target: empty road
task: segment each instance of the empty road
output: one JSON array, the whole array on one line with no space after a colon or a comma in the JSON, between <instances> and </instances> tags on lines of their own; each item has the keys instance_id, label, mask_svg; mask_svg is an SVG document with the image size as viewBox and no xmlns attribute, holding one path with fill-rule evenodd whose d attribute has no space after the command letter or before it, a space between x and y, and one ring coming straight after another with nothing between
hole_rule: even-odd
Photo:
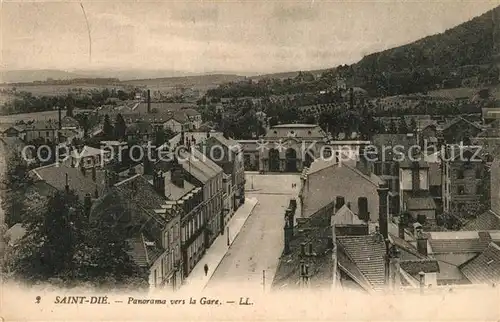
<instances>
[{"instance_id":1,"label":"empty road","mask_svg":"<svg viewBox=\"0 0 500 322\"><path fill-rule=\"evenodd\" d=\"M270 286L277 267L278 261L283 249L283 230L285 210L289 203L290 198L295 198L298 193L300 180L298 174L290 174L262 175L246 173L247 185L246 197L257 198L258 203L243 227L224 258L217 268L205 289L218 291L229 282L232 288L245 289L263 289L263 271L265 271L265 280L266 290ZM298 187L292 188L292 183L296 183ZM252 176L253 178L253 190L252 187Z\"/></svg>"}]
</instances>

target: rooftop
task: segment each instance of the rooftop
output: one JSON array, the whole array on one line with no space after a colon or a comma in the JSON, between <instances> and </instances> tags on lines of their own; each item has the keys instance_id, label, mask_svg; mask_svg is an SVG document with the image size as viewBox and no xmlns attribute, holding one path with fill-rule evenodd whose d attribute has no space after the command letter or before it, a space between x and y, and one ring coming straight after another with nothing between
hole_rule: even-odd
<instances>
[{"instance_id":1,"label":"rooftop","mask_svg":"<svg viewBox=\"0 0 500 322\"><path fill-rule=\"evenodd\" d=\"M486 283L497 283L500 279L500 247L494 243L490 242L487 247L481 254L462 266L461 270L465 277L473 283L479 284Z\"/></svg>"}]
</instances>

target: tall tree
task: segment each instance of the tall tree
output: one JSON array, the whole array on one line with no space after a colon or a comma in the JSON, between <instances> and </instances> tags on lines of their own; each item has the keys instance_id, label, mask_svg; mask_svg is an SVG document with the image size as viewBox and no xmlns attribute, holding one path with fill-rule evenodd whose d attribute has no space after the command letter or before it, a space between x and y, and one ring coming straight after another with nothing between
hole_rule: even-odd
<instances>
[{"instance_id":1,"label":"tall tree","mask_svg":"<svg viewBox=\"0 0 500 322\"><path fill-rule=\"evenodd\" d=\"M118 114L116 118L114 130L115 133L114 134L115 138L121 140L125 138L125 135L127 127L124 119L122 115L120 114Z\"/></svg>"},{"instance_id":2,"label":"tall tree","mask_svg":"<svg viewBox=\"0 0 500 322\"><path fill-rule=\"evenodd\" d=\"M16 256L11 259L11 269L17 277L33 282L46 281L50 278L66 278L72 275L75 265L73 258L76 249L83 241L84 226L82 209L75 194L71 190L69 193L63 192L57 192L49 198L44 211L34 211L23 218L23 225L27 232L22 238L16 251Z\"/></svg>"},{"instance_id":3,"label":"tall tree","mask_svg":"<svg viewBox=\"0 0 500 322\"><path fill-rule=\"evenodd\" d=\"M401 134L405 134L409 132L408 126L404 117L405 116L401 116L400 121L399 119L399 123L398 132Z\"/></svg>"},{"instance_id":4,"label":"tall tree","mask_svg":"<svg viewBox=\"0 0 500 322\"><path fill-rule=\"evenodd\" d=\"M111 123L110 118L108 114L106 114L104 119L103 130L104 135L109 139L109 138L113 137L113 127Z\"/></svg>"}]
</instances>

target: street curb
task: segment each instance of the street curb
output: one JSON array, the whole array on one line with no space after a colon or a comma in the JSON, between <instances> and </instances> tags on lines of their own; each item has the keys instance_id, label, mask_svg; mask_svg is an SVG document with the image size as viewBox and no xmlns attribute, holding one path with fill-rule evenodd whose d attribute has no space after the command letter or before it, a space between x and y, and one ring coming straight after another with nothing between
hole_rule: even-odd
<instances>
[{"instance_id":1,"label":"street curb","mask_svg":"<svg viewBox=\"0 0 500 322\"><path fill-rule=\"evenodd\" d=\"M243 227L246 223L247 220L253 215L253 211L257 204L259 204L259 203L258 199L257 201L253 206L249 214L243 223L242 227L241 228L236 234L228 247L225 253L217 265L213 271L212 269L212 273L209 278L208 281L201 291L203 291L205 290L213 275L228 254L231 247L233 243L237 238Z\"/></svg>"}]
</instances>

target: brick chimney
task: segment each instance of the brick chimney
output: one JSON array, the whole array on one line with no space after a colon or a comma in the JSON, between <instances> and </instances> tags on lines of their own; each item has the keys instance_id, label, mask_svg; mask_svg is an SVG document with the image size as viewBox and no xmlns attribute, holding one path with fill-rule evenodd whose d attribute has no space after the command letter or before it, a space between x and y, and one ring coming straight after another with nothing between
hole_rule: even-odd
<instances>
[{"instance_id":1,"label":"brick chimney","mask_svg":"<svg viewBox=\"0 0 500 322\"><path fill-rule=\"evenodd\" d=\"M412 164L412 190L414 193L420 190L420 177L419 172L420 167L419 165L419 161L413 161Z\"/></svg>"},{"instance_id":2,"label":"brick chimney","mask_svg":"<svg viewBox=\"0 0 500 322\"><path fill-rule=\"evenodd\" d=\"M148 88L147 93L147 113L151 113L151 98L150 91Z\"/></svg>"},{"instance_id":3,"label":"brick chimney","mask_svg":"<svg viewBox=\"0 0 500 322\"><path fill-rule=\"evenodd\" d=\"M427 239L423 233L423 231L422 227L417 227L416 230L417 248L418 252L424 256L427 256L428 254Z\"/></svg>"},{"instance_id":4,"label":"brick chimney","mask_svg":"<svg viewBox=\"0 0 500 322\"><path fill-rule=\"evenodd\" d=\"M153 184L154 188L160 195L165 196L165 179L164 174L160 171L153 173Z\"/></svg>"},{"instance_id":5,"label":"brick chimney","mask_svg":"<svg viewBox=\"0 0 500 322\"><path fill-rule=\"evenodd\" d=\"M399 238L404 239L405 239L405 223L402 219L401 217L405 215L403 214L402 213L399 217L398 226L398 234Z\"/></svg>"},{"instance_id":6,"label":"brick chimney","mask_svg":"<svg viewBox=\"0 0 500 322\"><path fill-rule=\"evenodd\" d=\"M388 193L389 191L387 183L383 182L385 183L380 184L377 190L379 198L379 220L380 232L385 240L388 239Z\"/></svg>"},{"instance_id":7,"label":"brick chimney","mask_svg":"<svg viewBox=\"0 0 500 322\"><path fill-rule=\"evenodd\" d=\"M335 210L337 211L341 208L342 208L345 203L345 198L342 196L338 196L336 197L335 206Z\"/></svg>"},{"instance_id":8,"label":"brick chimney","mask_svg":"<svg viewBox=\"0 0 500 322\"><path fill-rule=\"evenodd\" d=\"M368 222L370 219L368 209L368 201L366 197L359 197L358 200L358 218L361 220Z\"/></svg>"}]
</instances>

